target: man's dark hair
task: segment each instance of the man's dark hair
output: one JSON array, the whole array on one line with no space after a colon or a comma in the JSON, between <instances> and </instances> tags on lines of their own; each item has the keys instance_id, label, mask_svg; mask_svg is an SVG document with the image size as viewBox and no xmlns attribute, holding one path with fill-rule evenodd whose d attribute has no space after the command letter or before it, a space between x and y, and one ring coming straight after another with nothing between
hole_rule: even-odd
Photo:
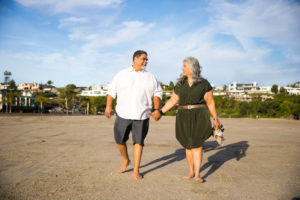
<instances>
[{"instance_id":1,"label":"man's dark hair","mask_svg":"<svg viewBox=\"0 0 300 200\"><path fill-rule=\"evenodd\" d=\"M145 54L147 57L147 52L142 50L138 50L134 52L133 57L133 61L136 56L137 58L141 56L143 54Z\"/></svg>"}]
</instances>

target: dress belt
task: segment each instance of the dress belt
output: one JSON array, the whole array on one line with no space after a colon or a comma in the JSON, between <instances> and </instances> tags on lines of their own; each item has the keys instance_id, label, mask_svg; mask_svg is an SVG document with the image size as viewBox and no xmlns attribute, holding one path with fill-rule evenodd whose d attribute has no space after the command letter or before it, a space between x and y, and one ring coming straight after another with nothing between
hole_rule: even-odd
<instances>
[{"instance_id":1,"label":"dress belt","mask_svg":"<svg viewBox=\"0 0 300 200\"><path fill-rule=\"evenodd\" d=\"M195 108L205 107L207 105L205 104L198 104L194 105L191 105L179 106L179 109L190 109L188 110Z\"/></svg>"}]
</instances>

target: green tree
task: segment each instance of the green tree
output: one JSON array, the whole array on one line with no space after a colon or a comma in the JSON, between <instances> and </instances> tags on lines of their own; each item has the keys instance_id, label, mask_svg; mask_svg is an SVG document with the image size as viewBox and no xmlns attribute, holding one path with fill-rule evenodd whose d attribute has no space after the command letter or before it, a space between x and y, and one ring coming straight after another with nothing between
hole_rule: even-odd
<instances>
[{"instance_id":1,"label":"green tree","mask_svg":"<svg viewBox=\"0 0 300 200\"><path fill-rule=\"evenodd\" d=\"M287 90L283 87L280 87L279 93L280 92L282 94L287 94Z\"/></svg>"},{"instance_id":2,"label":"green tree","mask_svg":"<svg viewBox=\"0 0 300 200\"><path fill-rule=\"evenodd\" d=\"M174 88L174 84L171 80L168 87L168 90L173 90Z\"/></svg>"},{"instance_id":3,"label":"green tree","mask_svg":"<svg viewBox=\"0 0 300 200\"><path fill-rule=\"evenodd\" d=\"M48 102L49 100L50 99L46 97L41 94L35 97L35 103L39 103L40 105L40 112L42 113L44 110L44 104Z\"/></svg>"},{"instance_id":4,"label":"green tree","mask_svg":"<svg viewBox=\"0 0 300 200\"><path fill-rule=\"evenodd\" d=\"M17 87L15 82L14 80L10 80L8 83L9 87L8 85L8 91L6 93L5 98L6 96L6 101L9 107L9 113L12 113L12 108L15 98L19 96L19 92L17 91Z\"/></svg>"},{"instance_id":5,"label":"green tree","mask_svg":"<svg viewBox=\"0 0 300 200\"><path fill-rule=\"evenodd\" d=\"M17 90L17 88L16 84L14 80L10 80L8 83L9 87L8 85L8 90L13 91Z\"/></svg>"},{"instance_id":6,"label":"green tree","mask_svg":"<svg viewBox=\"0 0 300 200\"><path fill-rule=\"evenodd\" d=\"M278 85L274 84L273 86L272 84L271 92L273 92L275 94L279 93L278 92Z\"/></svg>"},{"instance_id":7,"label":"green tree","mask_svg":"<svg viewBox=\"0 0 300 200\"><path fill-rule=\"evenodd\" d=\"M53 82L54 81L49 80L47 82L47 86L51 88L54 87L52 86Z\"/></svg>"},{"instance_id":8,"label":"green tree","mask_svg":"<svg viewBox=\"0 0 300 200\"><path fill-rule=\"evenodd\" d=\"M67 114L69 114L69 105L70 101L72 101L74 105L75 101L76 95L76 92L74 91L76 88L77 87L73 84L68 84L65 88L61 88L57 91L59 91L59 96L65 100L65 106Z\"/></svg>"},{"instance_id":9,"label":"green tree","mask_svg":"<svg viewBox=\"0 0 300 200\"><path fill-rule=\"evenodd\" d=\"M241 102L240 106L239 107L239 112L241 115L242 116L247 116L248 114L249 108L249 104L246 102Z\"/></svg>"},{"instance_id":10,"label":"green tree","mask_svg":"<svg viewBox=\"0 0 300 200\"><path fill-rule=\"evenodd\" d=\"M79 107L81 108L85 108L85 111L86 115L89 115L90 109L90 97L86 96L80 96L79 99L80 103L81 103Z\"/></svg>"},{"instance_id":11,"label":"green tree","mask_svg":"<svg viewBox=\"0 0 300 200\"><path fill-rule=\"evenodd\" d=\"M292 112L293 103L287 100L283 101L280 105L280 112L285 116L289 116L293 113Z\"/></svg>"},{"instance_id":12,"label":"green tree","mask_svg":"<svg viewBox=\"0 0 300 200\"><path fill-rule=\"evenodd\" d=\"M292 113L295 117L296 116L300 117L300 104L295 104L292 109Z\"/></svg>"},{"instance_id":13,"label":"green tree","mask_svg":"<svg viewBox=\"0 0 300 200\"><path fill-rule=\"evenodd\" d=\"M96 107L98 111L104 111L106 106L106 96L98 96L100 97L96 97L94 103L95 101L95 107Z\"/></svg>"}]
</instances>

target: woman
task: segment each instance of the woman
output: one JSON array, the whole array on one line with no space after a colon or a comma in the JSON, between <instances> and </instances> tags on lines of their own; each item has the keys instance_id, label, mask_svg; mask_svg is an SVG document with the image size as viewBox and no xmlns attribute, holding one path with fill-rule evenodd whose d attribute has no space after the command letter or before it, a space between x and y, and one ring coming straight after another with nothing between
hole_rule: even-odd
<instances>
[{"instance_id":1,"label":"woman","mask_svg":"<svg viewBox=\"0 0 300 200\"><path fill-rule=\"evenodd\" d=\"M183 178L189 179L195 177L196 182L205 182L200 177L200 169L202 158L202 146L204 141L210 137L212 130L209 111L213 118L213 124L216 128L221 125L219 119L218 119L213 96L212 88L209 82L200 75L201 71L199 63L197 59L192 57L187 57L183 63L183 72L178 81L171 97L166 103L160 111L164 114L178 103L179 103L179 109L176 116L176 138L186 150L186 157L189 169L189 174Z\"/></svg>"}]
</instances>

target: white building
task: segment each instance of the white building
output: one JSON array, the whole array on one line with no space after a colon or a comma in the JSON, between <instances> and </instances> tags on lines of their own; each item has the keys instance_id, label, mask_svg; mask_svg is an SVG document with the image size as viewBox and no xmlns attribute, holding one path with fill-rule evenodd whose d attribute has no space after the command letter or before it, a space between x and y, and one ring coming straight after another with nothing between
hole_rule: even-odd
<instances>
[{"instance_id":1,"label":"white building","mask_svg":"<svg viewBox=\"0 0 300 200\"><path fill-rule=\"evenodd\" d=\"M20 90L39 91L40 85L41 84L36 83L32 82L34 83L22 83L18 85L17 89Z\"/></svg>"},{"instance_id":2,"label":"white building","mask_svg":"<svg viewBox=\"0 0 300 200\"><path fill-rule=\"evenodd\" d=\"M1 84L0 82L0 90L7 90L9 85L7 84Z\"/></svg>"},{"instance_id":3,"label":"white building","mask_svg":"<svg viewBox=\"0 0 300 200\"><path fill-rule=\"evenodd\" d=\"M83 90L80 95L83 96L105 96L107 95L107 91L108 85L93 85L91 89L92 90Z\"/></svg>"},{"instance_id":4,"label":"white building","mask_svg":"<svg viewBox=\"0 0 300 200\"><path fill-rule=\"evenodd\" d=\"M296 82L294 85L294 87L299 88L300 88L300 82Z\"/></svg>"},{"instance_id":5,"label":"white building","mask_svg":"<svg viewBox=\"0 0 300 200\"><path fill-rule=\"evenodd\" d=\"M244 94L246 92L250 93L252 92L256 92L258 90L257 83L258 82L248 83L240 83L234 82L230 84L229 85L228 90L230 94Z\"/></svg>"},{"instance_id":6,"label":"white building","mask_svg":"<svg viewBox=\"0 0 300 200\"><path fill-rule=\"evenodd\" d=\"M265 86L261 87L260 88L258 91L261 93L269 94L273 94L273 92L271 90L272 86Z\"/></svg>"},{"instance_id":7,"label":"white building","mask_svg":"<svg viewBox=\"0 0 300 200\"><path fill-rule=\"evenodd\" d=\"M30 91L22 91L22 92L21 96L24 97L32 97L32 92Z\"/></svg>"},{"instance_id":8,"label":"white building","mask_svg":"<svg viewBox=\"0 0 300 200\"><path fill-rule=\"evenodd\" d=\"M300 95L300 88L286 87L283 88L287 91L288 94L293 95Z\"/></svg>"},{"instance_id":9,"label":"white building","mask_svg":"<svg viewBox=\"0 0 300 200\"><path fill-rule=\"evenodd\" d=\"M228 94L224 91L213 91L213 95L216 96L224 96Z\"/></svg>"},{"instance_id":10,"label":"white building","mask_svg":"<svg viewBox=\"0 0 300 200\"><path fill-rule=\"evenodd\" d=\"M171 90L167 91L163 91L163 95L167 96L171 96L173 91Z\"/></svg>"}]
</instances>

